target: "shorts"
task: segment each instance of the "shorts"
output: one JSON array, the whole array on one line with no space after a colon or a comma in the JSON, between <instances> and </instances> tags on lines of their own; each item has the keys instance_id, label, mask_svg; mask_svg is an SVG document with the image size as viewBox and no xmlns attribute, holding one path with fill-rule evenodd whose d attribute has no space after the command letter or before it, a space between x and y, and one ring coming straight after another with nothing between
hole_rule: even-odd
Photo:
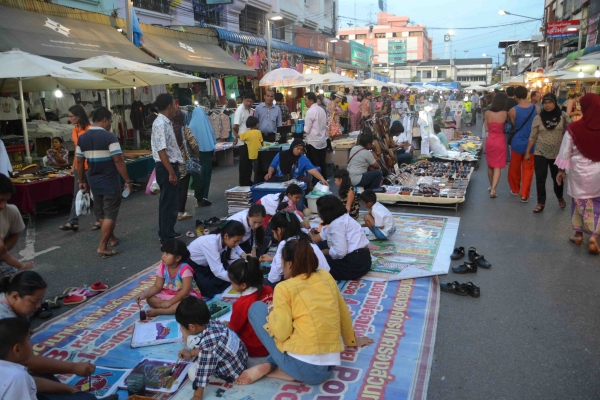
<instances>
[{"instance_id":1,"label":"shorts","mask_svg":"<svg viewBox=\"0 0 600 400\"><path fill-rule=\"evenodd\" d=\"M11 266L10 266L4 262L0 261L0 279L4 278L5 277L11 277L17 274L19 271L18 269Z\"/></svg>"},{"instance_id":2,"label":"shorts","mask_svg":"<svg viewBox=\"0 0 600 400\"><path fill-rule=\"evenodd\" d=\"M396 229L395 226L392 227L389 232L387 236L383 234L383 232L377 226L373 226L373 231L376 238L381 240L385 240L392 236L395 232Z\"/></svg>"},{"instance_id":3,"label":"shorts","mask_svg":"<svg viewBox=\"0 0 600 400\"><path fill-rule=\"evenodd\" d=\"M106 219L116 221L118 214L121 202L122 197L120 192L117 192L117 194L111 195L93 195L94 207L94 211L97 219L101 220Z\"/></svg>"}]
</instances>

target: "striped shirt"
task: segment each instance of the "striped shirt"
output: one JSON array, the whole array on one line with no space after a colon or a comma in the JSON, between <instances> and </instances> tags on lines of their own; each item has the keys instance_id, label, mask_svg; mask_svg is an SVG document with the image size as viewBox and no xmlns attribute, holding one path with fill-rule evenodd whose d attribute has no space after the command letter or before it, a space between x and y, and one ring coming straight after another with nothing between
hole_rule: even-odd
<instances>
[{"instance_id":1,"label":"striped shirt","mask_svg":"<svg viewBox=\"0 0 600 400\"><path fill-rule=\"evenodd\" d=\"M116 136L100 127L91 126L87 132L80 136L76 150L77 157L85 158L88 162L89 167L88 172L88 178L92 193L95 195L114 195L120 192L119 174L112 156L123 154Z\"/></svg>"}]
</instances>

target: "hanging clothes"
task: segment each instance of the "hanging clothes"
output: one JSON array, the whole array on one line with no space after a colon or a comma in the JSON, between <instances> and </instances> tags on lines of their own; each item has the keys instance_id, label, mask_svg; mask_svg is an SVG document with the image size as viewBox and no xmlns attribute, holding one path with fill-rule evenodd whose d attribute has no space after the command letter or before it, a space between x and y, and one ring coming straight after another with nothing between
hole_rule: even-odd
<instances>
[{"instance_id":1,"label":"hanging clothes","mask_svg":"<svg viewBox=\"0 0 600 400\"><path fill-rule=\"evenodd\" d=\"M131 106L131 110L130 119L132 125L135 130L140 130L145 128L144 121L144 117L143 102L138 100L133 102Z\"/></svg>"},{"instance_id":2,"label":"hanging clothes","mask_svg":"<svg viewBox=\"0 0 600 400\"><path fill-rule=\"evenodd\" d=\"M17 113L18 102L11 97L2 97L0 100L0 120L5 121L11 120L15 120L19 119L19 115Z\"/></svg>"}]
</instances>

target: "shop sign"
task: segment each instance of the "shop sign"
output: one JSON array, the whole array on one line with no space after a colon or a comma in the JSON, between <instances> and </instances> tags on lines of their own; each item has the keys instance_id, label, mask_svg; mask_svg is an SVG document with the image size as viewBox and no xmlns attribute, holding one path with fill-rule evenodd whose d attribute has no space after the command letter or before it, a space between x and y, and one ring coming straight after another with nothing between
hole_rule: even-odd
<instances>
[{"instance_id":1,"label":"shop sign","mask_svg":"<svg viewBox=\"0 0 600 400\"><path fill-rule=\"evenodd\" d=\"M587 36L586 45L585 47L590 47L596 45L597 41L598 29L598 22L600 19L600 14L597 15L593 17L588 17L588 32Z\"/></svg>"},{"instance_id":2,"label":"shop sign","mask_svg":"<svg viewBox=\"0 0 600 400\"><path fill-rule=\"evenodd\" d=\"M578 36L578 30L572 31L568 28L578 27L580 24L580 20L565 20L567 21L549 22L546 29L546 37L550 39L559 38L563 38L573 36Z\"/></svg>"},{"instance_id":3,"label":"shop sign","mask_svg":"<svg viewBox=\"0 0 600 400\"><path fill-rule=\"evenodd\" d=\"M336 59L343 60L350 60L350 43L341 40L335 43L328 44L329 37L325 35L317 33L308 29L300 27L295 27L295 45L317 51L328 52L331 58L333 55L333 50L335 46L335 53Z\"/></svg>"},{"instance_id":4,"label":"shop sign","mask_svg":"<svg viewBox=\"0 0 600 400\"><path fill-rule=\"evenodd\" d=\"M372 50L365 46L353 41L350 41L350 48L351 56L350 60L352 65L364 67L368 67L370 63L370 57Z\"/></svg>"},{"instance_id":5,"label":"shop sign","mask_svg":"<svg viewBox=\"0 0 600 400\"><path fill-rule=\"evenodd\" d=\"M222 48L236 60L249 67L259 71L266 71L268 68L267 55L265 47L228 42L221 42ZM280 50L271 49L272 69L283 68L292 68L302 73L303 67L303 55Z\"/></svg>"}]
</instances>

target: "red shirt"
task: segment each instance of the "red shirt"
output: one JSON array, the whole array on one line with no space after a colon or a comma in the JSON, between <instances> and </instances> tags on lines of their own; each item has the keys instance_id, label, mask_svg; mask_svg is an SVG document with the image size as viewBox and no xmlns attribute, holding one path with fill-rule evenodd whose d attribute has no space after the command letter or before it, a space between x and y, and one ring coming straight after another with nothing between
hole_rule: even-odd
<instances>
[{"instance_id":1,"label":"red shirt","mask_svg":"<svg viewBox=\"0 0 600 400\"><path fill-rule=\"evenodd\" d=\"M231 318L229 324L229 328L238 334L241 340L246 346L250 357L261 357L268 356L269 353L260 341L248 319L248 310L255 301L263 301L268 305L272 303L273 299L273 289L268 286L264 286L259 298L257 290L251 293L240 297L233 303Z\"/></svg>"}]
</instances>

